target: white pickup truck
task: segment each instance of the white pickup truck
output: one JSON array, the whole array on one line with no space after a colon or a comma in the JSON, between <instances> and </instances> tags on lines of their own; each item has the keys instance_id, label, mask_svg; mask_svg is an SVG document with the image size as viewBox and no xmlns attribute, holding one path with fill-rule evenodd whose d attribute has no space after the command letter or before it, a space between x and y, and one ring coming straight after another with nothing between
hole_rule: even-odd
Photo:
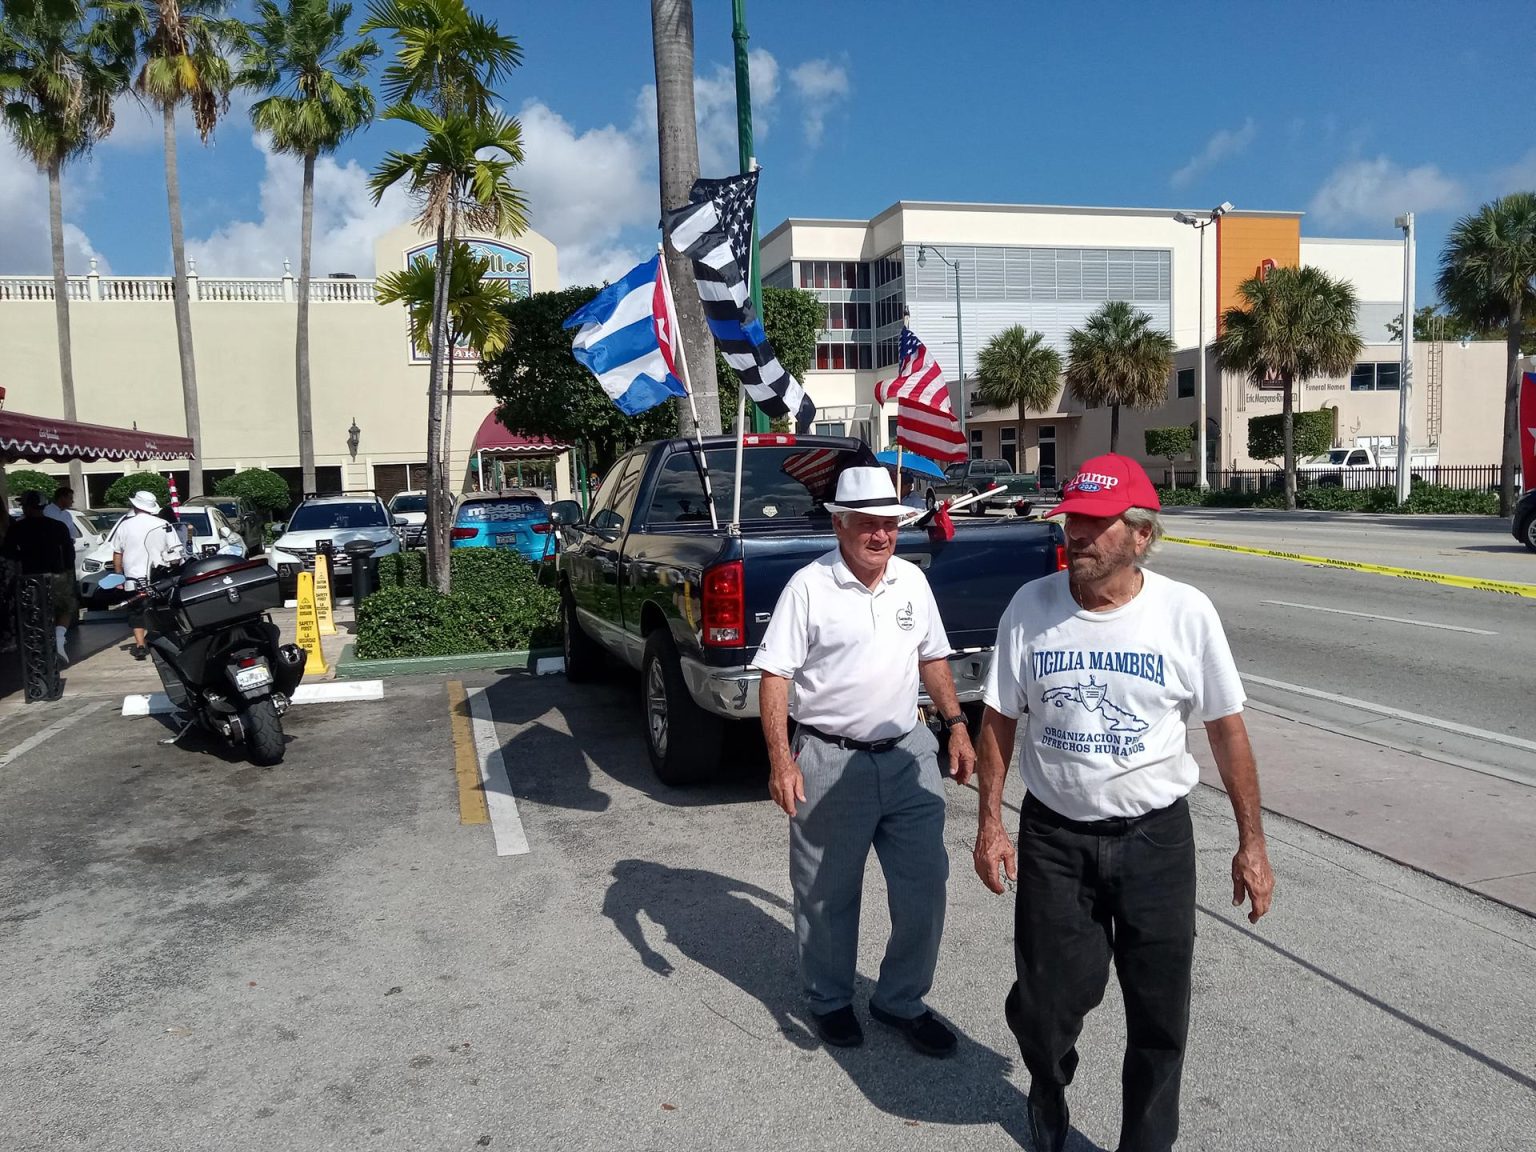
<instances>
[{"instance_id":1,"label":"white pickup truck","mask_svg":"<svg viewBox=\"0 0 1536 1152\"><path fill-rule=\"evenodd\" d=\"M1397 450L1392 444L1379 445L1357 444L1353 447L1335 448L1326 453L1301 462L1297 466L1298 481L1314 486L1339 486L1351 488L1370 488L1394 483L1397 464ZM1410 449L1408 463L1411 477L1431 479L1439 466L1438 447Z\"/></svg>"}]
</instances>

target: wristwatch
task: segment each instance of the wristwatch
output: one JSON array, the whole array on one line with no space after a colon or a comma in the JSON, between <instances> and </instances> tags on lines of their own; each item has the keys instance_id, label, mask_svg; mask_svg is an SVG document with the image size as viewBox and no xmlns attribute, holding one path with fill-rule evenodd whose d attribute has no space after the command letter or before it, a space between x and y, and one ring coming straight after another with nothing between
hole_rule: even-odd
<instances>
[{"instance_id":1,"label":"wristwatch","mask_svg":"<svg viewBox=\"0 0 1536 1152\"><path fill-rule=\"evenodd\" d=\"M958 714L952 717L942 718L942 724L946 730L954 728L957 725L962 725L967 723L967 717L963 714Z\"/></svg>"}]
</instances>

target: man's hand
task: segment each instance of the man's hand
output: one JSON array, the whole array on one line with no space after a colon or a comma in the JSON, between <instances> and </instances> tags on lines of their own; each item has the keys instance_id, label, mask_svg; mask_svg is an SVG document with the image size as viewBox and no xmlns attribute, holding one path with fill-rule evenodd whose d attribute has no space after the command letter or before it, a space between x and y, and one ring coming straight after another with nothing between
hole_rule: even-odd
<instances>
[{"instance_id":1,"label":"man's hand","mask_svg":"<svg viewBox=\"0 0 1536 1152\"><path fill-rule=\"evenodd\" d=\"M775 758L770 768L769 789L773 801L791 817L795 816L797 809L796 804L805 802L804 777L797 762L791 755L780 759Z\"/></svg>"},{"instance_id":2,"label":"man's hand","mask_svg":"<svg viewBox=\"0 0 1536 1152\"><path fill-rule=\"evenodd\" d=\"M1240 908L1246 898L1252 901L1248 916L1250 923L1256 923L1270 908L1275 879L1268 859L1265 841L1261 837L1242 844L1233 859L1232 874L1234 887L1232 905Z\"/></svg>"},{"instance_id":3,"label":"man's hand","mask_svg":"<svg viewBox=\"0 0 1536 1152\"><path fill-rule=\"evenodd\" d=\"M987 888L998 895L1006 889L998 871L1001 865L1009 881L1017 880L1017 866L1015 849L1000 820L985 818L979 824L977 838L973 856L976 871Z\"/></svg>"},{"instance_id":4,"label":"man's hand","mask_svg":"<svg viewBox=\"0 0 1536 1152\"><path fill-rule=\"evenodd\" d=\"M957 784L964 785L968 783L975 769L977 757L971 742L968 727L964 724L958 724L949 729L948 747L950 772Z\"/></svg>"}]
</instances>

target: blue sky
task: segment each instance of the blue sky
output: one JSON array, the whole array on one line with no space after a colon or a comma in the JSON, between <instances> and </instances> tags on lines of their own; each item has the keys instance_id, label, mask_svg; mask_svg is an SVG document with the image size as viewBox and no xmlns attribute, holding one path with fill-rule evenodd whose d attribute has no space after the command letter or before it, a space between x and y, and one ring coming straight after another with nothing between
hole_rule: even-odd
<instances>
[{"instance_id":1,"label":"blue sky","mask_svg":"<svg viewBox=\"0 0 1536 1152\"><path fill-rule=\"evenodd\" d=\"M1480 0L1452 18L1443 4L1357 0L1277 5L965 3L749 1L764 230L788 215L866 217L901 199L1204 207L1229 199L1243 209L1304 209L1303 234L1393 237L1392 216L1407 209L1419 214L1420 299L1430 299L1440 243L1454 216L1508 190L1536 188L1536 127L1522 94L1532 44L1529 4ZM519 179L533 200L533 226L559 243L564 283L615 275L655 246L657 206L649 5L643 0L570 0L564 4L477 4L522 41L527 62L502 89L507 108L523 117L529 160ZM239 102L210 149L183 132L180 152L188 243L206 273L276 275L297 250L298 164L261 148ZM125 105L118 134L66 177L71 271L94 253L117 274L158 274L170 268L158 122ZM409 147L408 132L382 123L351 142L320 170L316 271L371 273L371 238L410 213L399 199L373 209L362 192L367 170L387 147ZM706 175L735 169L729 0L694 0L700 125ZM8 149L0 151L0 272L46 272L46 195Z\"/></svg>"}]
</instances>

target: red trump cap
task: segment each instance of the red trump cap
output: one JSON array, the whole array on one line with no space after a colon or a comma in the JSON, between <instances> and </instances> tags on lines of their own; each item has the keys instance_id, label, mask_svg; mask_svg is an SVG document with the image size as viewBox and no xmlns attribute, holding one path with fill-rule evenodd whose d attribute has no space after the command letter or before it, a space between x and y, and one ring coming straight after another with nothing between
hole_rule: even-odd
<instances>
[{"instance_id":1,"label":"red trump cap","mask_svg":"<svg viewBox=\"0 0 1536 1152\"><path fill-rule=\"evenodd\" d=\"M1160 511L1160 502L1154 486L1141 466L1135 460L1116 454L1106 454L1084 462L1074 477L1063 486L1061 502L1046 515L1078 514L1093 517L1115 517L1134 507Z\"/></svg>"}]
</instances>

